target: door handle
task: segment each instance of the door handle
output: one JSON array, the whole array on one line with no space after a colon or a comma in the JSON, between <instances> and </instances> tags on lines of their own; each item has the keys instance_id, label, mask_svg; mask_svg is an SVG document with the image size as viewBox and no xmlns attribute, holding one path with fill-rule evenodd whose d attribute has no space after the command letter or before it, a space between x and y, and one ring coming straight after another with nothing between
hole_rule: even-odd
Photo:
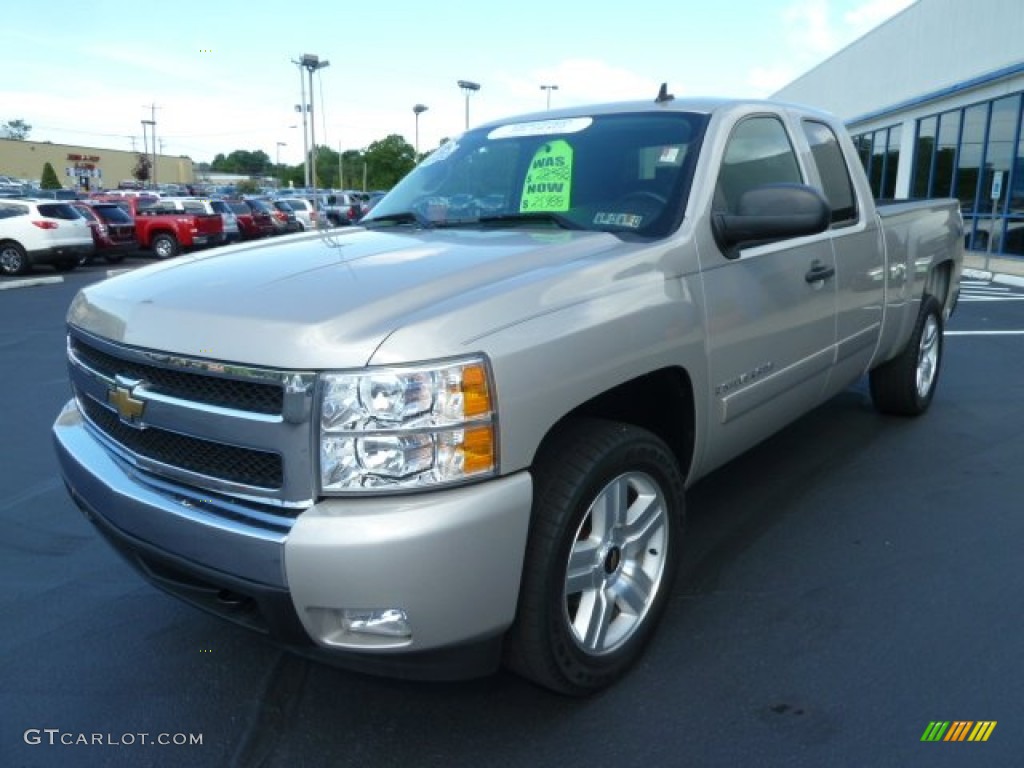
<instances>
[{"instance_id":1,"label":"door handle","mask_svg":"<svg viewBox=\"0 0 1024 768\"><path fill-rule=\"evenodd\" d=\"M808 283L823 281L835 275L835 268L827 265L818 260L814 260L809 270L805 275L805 281Z\"/></svg>"}]
</instances>

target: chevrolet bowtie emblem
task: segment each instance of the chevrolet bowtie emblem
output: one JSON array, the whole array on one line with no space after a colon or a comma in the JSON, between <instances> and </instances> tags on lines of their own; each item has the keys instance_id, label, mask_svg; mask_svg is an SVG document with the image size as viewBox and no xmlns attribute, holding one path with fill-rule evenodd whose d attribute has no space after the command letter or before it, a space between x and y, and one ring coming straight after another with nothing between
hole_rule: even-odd
<instances>
[{"instance_id":1,"label":"chevrolet bowtie emblem","mask_svg":"<svg viewBox=\"0 0 1024 768\"><path fill-rule=\"evenodd\" d=\"M144 400L133 397L132 392L137 382L127 385L119 381L116 386L108 391L108 403L112 405L118 413L122 422L132 425L137 425L143 414L146 404Z\"/></svg>"}]
</instances>

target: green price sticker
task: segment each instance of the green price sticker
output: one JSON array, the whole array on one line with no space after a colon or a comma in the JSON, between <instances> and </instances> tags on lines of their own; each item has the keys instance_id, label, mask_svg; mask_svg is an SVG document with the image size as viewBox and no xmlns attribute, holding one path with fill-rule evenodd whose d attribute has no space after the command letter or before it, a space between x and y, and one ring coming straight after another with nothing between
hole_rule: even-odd
<instances>
[{"instance_id":1,"label":"green price sticker","mask_svg":"<svg viewBox=\"0 0 1024 768\"><path fill-rule=\"evenodd\" d=\"M542 144L535 153L531 161L524 184L521 200L520 212L564 212L570 210L570 204L573 158L573 148L567 141L559 139Z\"/></svg>"}]
</instances>

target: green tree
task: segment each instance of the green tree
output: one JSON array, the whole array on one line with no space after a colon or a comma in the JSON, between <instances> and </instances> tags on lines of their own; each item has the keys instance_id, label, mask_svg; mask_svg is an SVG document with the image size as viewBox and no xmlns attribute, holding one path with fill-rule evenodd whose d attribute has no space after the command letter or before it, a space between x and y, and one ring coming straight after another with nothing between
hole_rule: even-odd
<instances>
[{"instance_id":1,"label":"green tree","mask_svg":"<svg viewBox=\"0 0 1024 768\"><path fill-rule=\"evenodd\" d=\"M41 188L45 190L61 189L62 185L51 163L46 161L42 172L40 184Z\"/></svg>"},{"instance_id":2,"label":"green tree","mask_svg":"<svg viewBox=\"0 0 1024 768\"><path fill-rule=\"evenodd\" d=\"M17 140L25 140L33 127L21 119L15 119L7 122L0 126L0 134L3 138Z\"/></svg>"},{"instance_id":3,"label":"green tree","mask_svg":"<svg viewBox=\"0 0 1024 768\"><path fill-rule=\"evenodd\" d=\"M256 194L260 192L260 186L256 181L247 179L238 182L235 186L238 194Z\"/></svg>"},{"instance_id":4,"label":"green tree","mask_svg":"<svg viewBox=\"0 0 1024 768\"><path fill-rule=\"evenodd\" d=\"M148 156L142 153L138 153L136 162L132 172L133 177L138 181L144 183L148 181L151 177L151 167L152 163Z\"/></svg>"},{"instance_id":5,"label":"green tree","mask_svg":"<svg viewBox=\"0 0 1024 768\"><path fill-rule=\"evenodd\" d=\"M368 189L386 189L392 187L416 166L415 149L401 135L391 134L384 139L371 143L365 153L364 158L367 166L366 175L366 184Z\"/></svg>"},{"instance_id":6,"label":"green tree","mask_svg":"<svg viewBox=\"0 0 1024 768\"><path fill-rule=\"evenodd\" d=\"M210 166L211 170L216 172L255 176L267 175L272 171L273 165L268 154L261 150L250 151L246 150L235 150L226 156L222 152L216 155Z\"/></svg>"}]
</instances>

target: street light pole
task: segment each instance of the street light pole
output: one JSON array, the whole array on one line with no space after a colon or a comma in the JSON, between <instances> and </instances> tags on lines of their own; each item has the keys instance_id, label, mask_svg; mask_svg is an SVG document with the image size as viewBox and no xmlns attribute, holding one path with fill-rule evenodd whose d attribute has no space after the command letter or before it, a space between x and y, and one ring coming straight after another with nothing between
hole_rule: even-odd
<instances>
[{"instance_id":1,"label":"street light pole","mask_svg":"<svg viewBox=\"0 0 1024 768\"><path fill-rule=\"evenodd\" d=\"M279 176L278 181L281 182L282 180L280 177L281 172L280 163L280 148L288 145L284 142L278 141L276 144L276 154L275 161L276 170Z\"/></svg>"},{"instance_id":2,"label":"street light pole","mask_svg":"<svg viewBox=\"0 0 1024 768\"><path fill-rule=\"evenodd\" d=\"M295 110L302 113L303 141L303 145L304 187L310 188L310 170L308 138L307 115L309 106L306 100L305 89L305 82L303 74L303 65L302 61L291 60L297 65L300 76L300 91L302 100L300 104L296 105Z\"/></svg>"},{"instance_id":3,"label":"street light pole","mask_svg":"<svg viewBox=\"0 0 1024 768\"><path fill-rule=\"evenodd\" d=\"M550 110L551 102L551 91L558 90L559 86L557 85L540 85L540 89L546 91L546 109Z\"/></svg>"},{"instance_id":4,"label":"street light pole","mask_svg":"<svg viewBox=\"0 0 1024 768\"><path fill-rule=\"evenodd\" d=\"M467 131L469 128L469 100L470 94L480 90L480 84L475 82L463 80L457 81L458 87L462 89L465 94L465 127Z\"/></svg>"},{"instance_id":5,"label":"street light pole","mask_svg":"<svg viewBox=\"0 0 1024 768\"><path fill-rule=\"evenodd\" d=\"M309 186L313 189L314 198L317 184L316 173L316 156L313 84L313 73L329 66L330 62L326 60L320 61L318 55L304 54L301 60L301 65L309 72L309 93L310 139L311 151L309 161L311 178Z\"/></svg>"},{"instance_id":6,"label":"street light pole","mask_svg":"<svg viewBox=\"0 0 1024 768\"><path fill-rule=\"evenodd\" d=\"M428 110L428 106L421 104L416 104L413 108L415 119L415 146L416 160L418 163L419 155L419 130L418 126L420 114Z\"/></svg>"}]
</instances>

